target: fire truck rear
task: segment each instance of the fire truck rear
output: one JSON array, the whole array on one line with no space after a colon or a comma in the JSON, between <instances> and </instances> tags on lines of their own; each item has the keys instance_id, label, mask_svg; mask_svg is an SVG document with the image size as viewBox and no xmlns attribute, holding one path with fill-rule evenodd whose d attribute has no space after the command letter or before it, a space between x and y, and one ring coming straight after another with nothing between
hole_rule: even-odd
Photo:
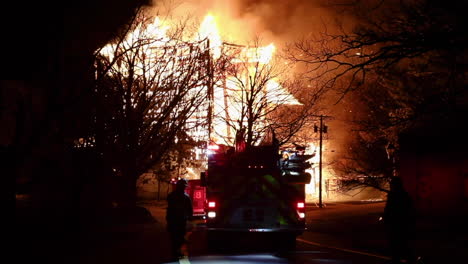
<instances>
[{"instance_id":1,"label":"fire truck rear","mask_svg":"<svg viewBox=\"0 0 468 264\"><path fill-rule=\"evenodd\" d=\"M222 145L209 145L208 170L203 174L202 181L206 188L206 222L208 241L215 240L229 232L238 234L253 233L267 233L272 234L277 238L290 247L295 245L295 238L306 229L305 220L305 184L310 183L310 174L304 172L306 159L311 157L305 155L293 162L289 163L281 158L278 147L274 146L254 146L237 153L233 147Z\"/></svg>"}]
</instances>

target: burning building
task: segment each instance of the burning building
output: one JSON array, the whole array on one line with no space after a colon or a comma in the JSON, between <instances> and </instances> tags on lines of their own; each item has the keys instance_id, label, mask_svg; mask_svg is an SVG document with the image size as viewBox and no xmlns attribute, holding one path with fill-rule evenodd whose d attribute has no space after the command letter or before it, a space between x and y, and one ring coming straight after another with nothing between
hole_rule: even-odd
<instances>
[{"instance_id":1,"label":"burning building","mask_svg":"<svg viewBox=\"0 0 468 264\"><path fill-rule=\"evenodd\" d=\"M156 16L151 24L143 29L148 31L144 35L155 40L148 42L148 54L140 58L140 64L152 64L151 60L168 60L173 57L179 58L165 63L171 67L161 76L179 75L176 69L178 65L186 63L185 57L189 58L195 50L199 54L197 63L201 64L200 70L205 76L202 81L196 84L190 94L206 98L199 103L185 124L185 130L195 141L204 142L211 142L229 145L233 145L236 133L247 127L246 141L250 144L254 145L259 143L272 125L277 125L283 119L291 118L293 112L303 110L292 110L283 106L292 106L297 108L306 108L289 88L294 87L283 80L284 69L290 66L274 59L276 48L273 43L264 46L258 41L252 45L246 44L241 40L237 41L231 34L229 42L224 40L217 25L217 17L212 13L208 13L200 24L196 32L180 35L177 42L166 34L170 30L169 23ZM321 197L325 200L334 200L338 197L335 193L337 186L333 171L327 165L327 157L330 141L327 137L319 147L316 137L310 137L301 143L307 145L307 151L316 154L310 161L312 166L309 172L312 176L312 181L307 187L307 198L309 202L316 201ZM206 160L205 148L195 148L193 159L200 161ZM194 178L205 168L195 168L189 167L190 176ZM127 36L130 41L142 32L143 28L137 28ZM102 53L111 56L109 51L113 49L112 44L102 48ZM175 46L179 47L171 53L163 53ZM289 119L291 124L300 123L297 119ZM120 66L119 70L125 74L128 70ZM282 71L275 68L279 63L282 67ZM287 126L277 126L283 129ZM283 112L278 115L274 112ZM142 70L141 74L147 74Z\"/></svg>"}]
</instances>

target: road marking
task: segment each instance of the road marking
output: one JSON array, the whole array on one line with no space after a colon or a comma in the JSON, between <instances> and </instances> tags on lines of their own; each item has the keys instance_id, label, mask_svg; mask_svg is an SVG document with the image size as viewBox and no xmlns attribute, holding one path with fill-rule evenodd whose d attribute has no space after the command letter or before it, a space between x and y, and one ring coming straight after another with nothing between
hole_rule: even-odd
<instances>
[{"instance_id":1,"label":"road marking","mask_svg":"<svg viewBox=\"0 0 468 264\"><path fill-rule=\"evenodd\" d=\"M190 262L188 258L188 256L180 259L179 258L179 263L182 264L190 264Z\"/></svg>"},{"instance_id":2,"label":"road marking","mask_svg":"<svg viewBox=\"0 0 468 264\"><path fill-rule=\"evenodd\" d=\"M389 257L375 254L364 252L353 250L336 247L331 246L318 243L306 240L299 238L298 238L295 240L308 244L318 246L335 249L338 250L352 253L370 256L378 258L387 260L391 260L391 258Z\"/></svg>"}]
</instances>

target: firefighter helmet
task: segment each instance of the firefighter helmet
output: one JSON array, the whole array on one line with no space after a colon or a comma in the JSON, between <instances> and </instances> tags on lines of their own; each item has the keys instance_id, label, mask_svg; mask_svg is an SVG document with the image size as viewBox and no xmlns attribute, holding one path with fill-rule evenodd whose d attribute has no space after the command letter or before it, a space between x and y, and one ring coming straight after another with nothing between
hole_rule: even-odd
<instances>
[{"instance_id":1,"label":"firefighter helmet","mask_svg":"<svg viewBox=\"0 0 468 264\"><path fill-rule=\"evenodd\" d=\"M178 186L182 186L187 187L188 185L188 181L186 179L182 178L178 180L176 184Z\"/></svg>"}]
</instances>

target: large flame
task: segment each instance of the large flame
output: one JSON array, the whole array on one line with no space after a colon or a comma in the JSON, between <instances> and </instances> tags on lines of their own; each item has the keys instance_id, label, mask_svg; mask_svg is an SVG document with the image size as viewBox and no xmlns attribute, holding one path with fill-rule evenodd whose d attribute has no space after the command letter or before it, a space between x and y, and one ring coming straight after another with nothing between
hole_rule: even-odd
<instances>
[{"instance_id":1,"label":"large flame","mask_svg":"<svg viewBox=\"0 0 468 264\"><path fill-rule=\"evenodd\" d=\"M216 59L220 57L221 53L222 41L217 27L216 20L215 16L209 13L205 17L199 28L199 39L202 40L206 39L209 40L209 47L212 51L212 56Z\"/></svg>"},{"instance_id":2,"label":"large flame","mask_svg":"<svg viewBox=\"0 0 468 264\"><path fill-rule=\"evenodd\" d=\"M249 82L248 77L256 71L255 67L262 67L270 64L274 55L276 48L273 43L263 47L224 43L221 37L216 21L216 16L208 12L199 26L198 31L195 36L191 37L185 41L206 42L206 48L210 49L211 57L216 60L221 57L224 45L231 45L228 50L233 48L238 49L235 57L230 61L234 64L246 64L248 72L240 74L246 77L245 83ZM238 98L242 88L236 86L232 80L234 76L227 76L224 85L214 87L213 94L214 101L213 104L215 113L225 116L215 117L212 124L213 134L217 137L209 139L219 143L224 143L233 144L233 136L234 132L232 127L227 126L224 120L240 120L242 113L238 110L242 108L240 101L235 99L229 99L229 97ZM137 56L142 61L137 61L136 64L150 65L152 60L161 56L158 52L160 47L171 45L171 39L167 35L169 28L168 24L160 19L156 16L150 25L138 25L135 30L127 35L123 43L130 47L141 38L155 40L150 41L147 48L137 50L144 50L144 56ZM277 79L272 79L264 87L265 100L272 104L299 104L299 102L287 91L280 84ZM116 44L109 44L102 49L100 53L112 60L113 53L117 48ZM117 66L120 73L129 74L125 64ZM206 118L205 109L201 109L203 113L197 114L198 118ZM153 74L151 70L144 72L134 72L137 74ZM143 67L136 67L136 71ZM205 86L200 88L207 89Z\"/></svg>"},{"instance_id":3,"label":"large flame","mask_svg":"<svg viewBox=\"0 0 468 264\"><path fill-rule=\"evenodd\" d=\"M245 51L246 55L249 59L250 62L258 62L264 64L268 64L271 60L273 56L276 49L275 45L272 43L267 46L263 47L261 47L247 48Z\"/></svg>"}]
</instances>

